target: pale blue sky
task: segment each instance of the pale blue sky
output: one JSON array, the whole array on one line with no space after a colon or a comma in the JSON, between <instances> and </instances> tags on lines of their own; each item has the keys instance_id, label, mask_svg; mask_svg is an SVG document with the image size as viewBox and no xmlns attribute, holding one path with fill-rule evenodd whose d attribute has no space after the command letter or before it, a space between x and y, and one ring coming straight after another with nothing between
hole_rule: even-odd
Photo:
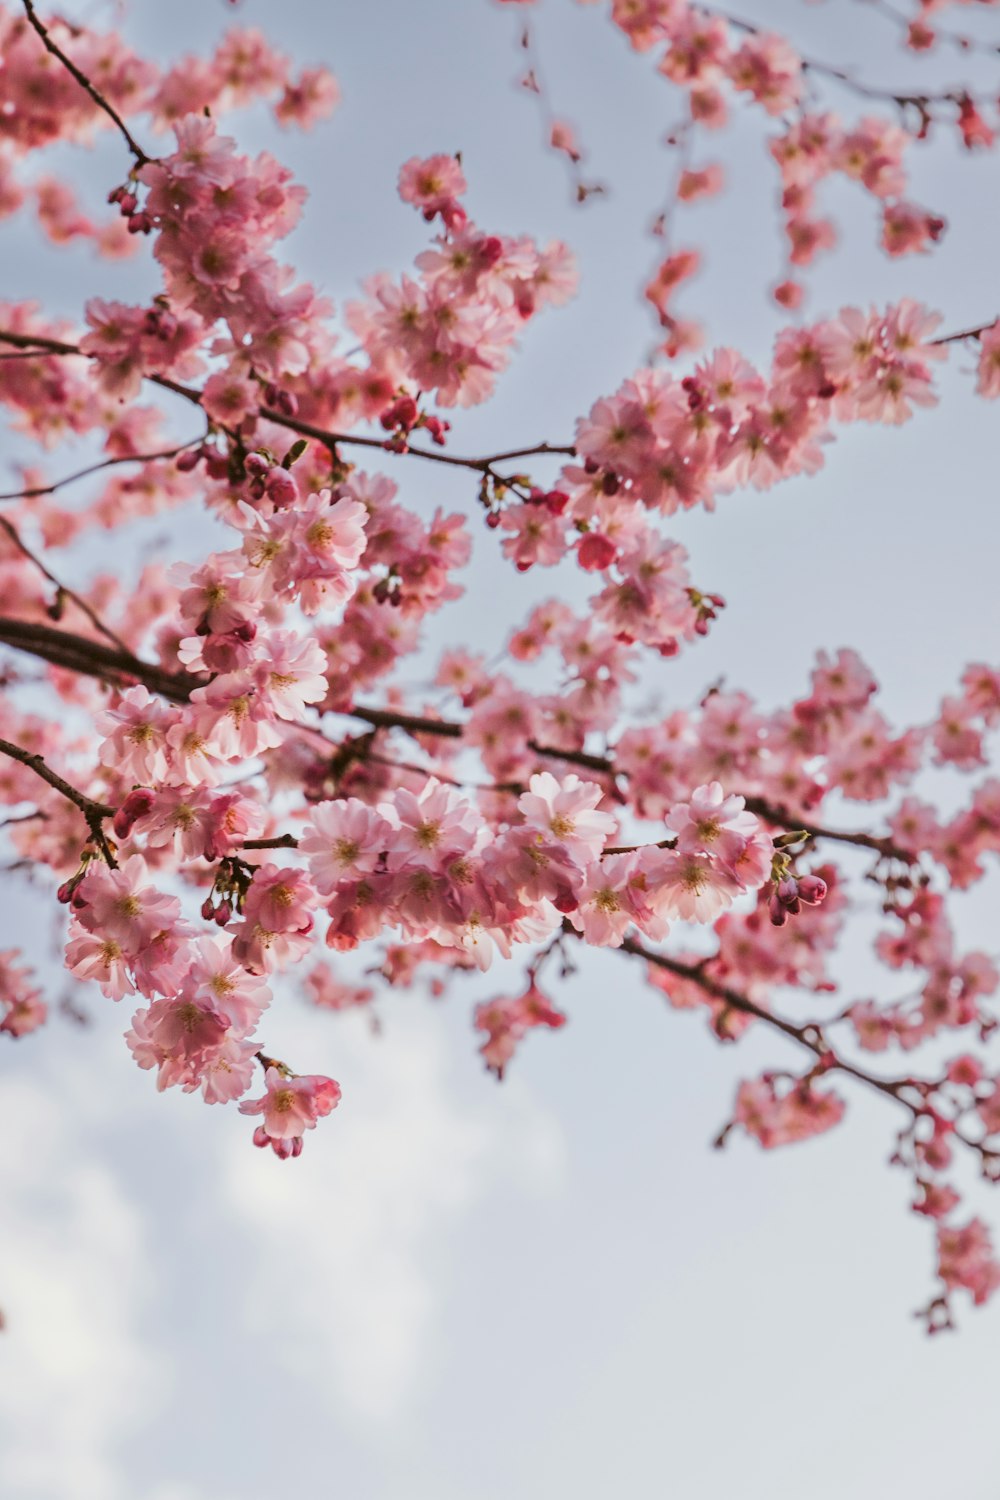
<instances>
[{"instance_id":1,"label":"pale blue sky","mask_svg":"<svg viewBox=\"0 0 1000 1500\"><path fill-rule=\"evenodd\" d=\"M930 1292L931 1232L906 1212L907 1180L886 1166L895 1121L880 1104L853 1095L847 1124L817 1143L766 1156L745 1140L710 1151L739 1077L784 1060L777 1040L751 1035L735 1049L713 1043L699 1018L669 1013L619 956L595 954L561 994L572 1022L557 1035L531 1038L500 1089L478 1067L469 998L505 988L502 969L436 1006L413 994L388 998L377 1041L360 1018L313 1014L291 996L269 1022L283 1054L341 1078L345 1103L291 1164L253 1150L240 1116L155 1090L120 1042L126 1015L95 995L86 1032L62 1022L0 1053L8 1130L0 1161L0 1299L10 1326L0 1345L0 1494L7 1500L263 1500L300 1493L364 1500L603 1500L610 1492L638 1500L842 1500L844 1494L996 1500L995 1384L1000 1310L963 1311L959 1336L927 1341L909 1314ZM644 233L671 166L658 141L679 112L678 100L593 9L547 0L538 17L545 66L560 112L577 119L609 197L574 210L559 160L542 151L532 101L514 92L516 16L483 0L370 0L347 3L178 0L129 7L125 33L161 59L203 46L233 20L264 26L303 62L328 61L345 93L335 118L308 137L274 132L260 110L231 123L242 141L274 148L310 186L311 199L288 253L340 305L372 269L404 269L426 242L426 226L394 196L397 167L408 155L461 149L470 183L469 212L486 229L568 239L584 277L577 303L539 319L493 404L455 420L456 452L567 438L574 417L642 361L652 330L637 291L656 249ZM995 408L972 397L971 358L959 350L941 379L942 405L901 432L859 427L840 436L819 478L723 499L716 514L684 516L670 528L692 551L694 577L731 601L708 641L648 673L634 698L681 705L721 674L773 705L801 691L816 647L857 646L885 684L884 707L896 722L928 719L968 658L997 661ZM915 155L914 197L946 212L953 228L935 256L891 265L876 252L873 206L847 186L830 189L846 243L811 275L810 314L911 294L940 307L951 329L999 311L997 160L964 156L944 140ZM721 340L765 361L777 319L764 294L780 263L774 180L756 116L741 110L717 144L732 185L723 199L689 212L682 235L708 246L708 268L682 303ZM869 79L957 78L973 68L946 55L925 73L861 5L745 4L833 60L868 59ZM94 266L88 249L47 250L19 223L3 225L4 297L34 296L71 316L93 292L139 298L150 281L138 266ZM588 592L576 573L521 576L495 564L484 533L477 589L430 627L430 642L480 641L491 653L536 597ZM396 462L404 503L469 507L474 489L462 476ZM4 937L46 954L50 910L7 880ZM959 908L966 942L994 947L996 887L982 887ZM839 964L849 996L892 985L856 940ZM110 135L78 172L98 197L121 176L121 153ZM196 552L205 528L188 519L175 552ZM112 6L79 3L70 12L108 19ZM942 797L957 796L958 778L938 777Z\"/></svg>"}]
</instances>

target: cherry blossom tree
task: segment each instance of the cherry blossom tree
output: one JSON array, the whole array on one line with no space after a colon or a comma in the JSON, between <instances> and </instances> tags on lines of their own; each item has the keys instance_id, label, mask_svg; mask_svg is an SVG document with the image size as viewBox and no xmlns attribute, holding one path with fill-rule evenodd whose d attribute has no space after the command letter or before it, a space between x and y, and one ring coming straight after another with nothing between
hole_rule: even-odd
<instances>
[{"instance_id":1,"label":"cherry blossom tree","mask_svg":"<svg viewBox=\"0 0 1000 1500\"><path fill-rule=\"evenodd\" d=\"M281 259L280 243L306 211L306 192L276 158L240 148L238 111L263 100L280 126L336 130L337 82L321 65L298 71L262 34L235 24L213 55L157 66L111 35L10 0L0 6L0 213L30 215L54 245L89 239L101 257L151 256L161 289L143 306L81 293L73 323L25 301L0 305L0 397L12 430L40 451L0 500L1 793L12 869L34 878L37 902L63 906L65 964L73 983L122 1003L126 1050L157 1082L247 1114L247 1142L291 1158L352 1087L284 1058L272 976L321 1009L369 1008L387 986L461 992L462 975L491 971L497 991L471 1014L484 1066L502 1080L532 1030L567 1024L571 976L590 946L617 950L625 981L652 986L676 1009L700 1009L720 1042L773 1031L800 1064L743 1080L719 1142L738 1129L771 1149L836 1127L858 1089L885 1101L895 1163L913 1177L913 1211L931 1222L937 1282L924 1313L931 1332L950 1325L956 1290L982 1304L1000 1284L988 1226L964 1196L967 1161L990 1183L1000 1177L1000 1074L987 1049L1000 974L988 953L959 949L952 906L1000 850L1000 779L991 774L991 732L1000 722L1000 668L973 659L932 722L894 727L877 705L878 681L856 651L822 643L802 695L774 711L726 684L660 718L635 715L624 691L646 664L696 650L725 607L670 529L680 513L818 470L844 424L906 424L935 402L934 370L954 346L976 353L978 397L1000 396L1000 323L987 305L980 326L957 328L904 293L907 256L931 253L947 226L907 194L910 158L930 136L950 131L968 152L992 147L998 102L963 86L903 92L801 52L786 38L691 0L591 0L610 47L626 43L670 96L672 187L653 224L659 252L643 291L655 337L632 376L542 443L498 432L495 452L455 452L449 423L512 379L526 327L574 295L572 249L474 223L475 187L455 154L402 160L395 190L426 222L426 249L336 309ZM768 118L767 193L777 171L786 254L770 294L788 318L766 367L730 346L708 349L678 298L692 300L703 247L683 240L685 206L726 189L711 132L743 109ZM882 251L901 267L898 300L802 315L808 270L841 230L822 208L825 180L840 177L868 198ZM467 590L487 549L521 574L552 568L551 594L497 640L453 643L429 665L421 626ZM588 175L585 125L561 119L544 83L530 0L498 0L498 35L513 17L517 74L581 205L614 192ZM870 1L887 23L886 57L977 51L943 0ZM858 891L875 884L881 905L876 996L841 993L832 974ZM31 1048L53 1008L27 951L0 953L0 1032ZM85 210L49 154L113 137L121 157L104 209ZM93 539L178 512L159 553L114 576L85 564ZM458 469L468 484L462 512L422 514L405 495L409 463ZM956 815L915 794L928 766L976 776ZM217 544L192 552L179 516L204 509ZM591 574L585 612L558 596L568 570ZM60 445L89 439L94 461L67 473Z\"/></svg>"}]
</instances>

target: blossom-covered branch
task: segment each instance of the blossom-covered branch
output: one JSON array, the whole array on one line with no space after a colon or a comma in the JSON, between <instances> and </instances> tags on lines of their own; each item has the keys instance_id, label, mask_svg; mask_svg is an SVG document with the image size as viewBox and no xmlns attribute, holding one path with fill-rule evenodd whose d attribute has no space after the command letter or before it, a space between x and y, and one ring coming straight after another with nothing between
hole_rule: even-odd
<instances>
[{"instance_id":1,"label":"blossom-covered branch","mask_svg":"<svg viewBox=\"0 0 1000 1500\"><path fill-rule=\"evenodd\" d=\"M54 245L85 238L106 258L145 253L158 280L146 301L86 293L68 320L26 300L0 304L0 404L20 442L46 453L80 439L94 461L53 481L29 463L0 523L0 645L46 664L31 683L5 664L0 804L35 811L2 820L15 867L44 872L65 915L67 972L134 1010L124 1036L135 1061L158 1081L255 1117L254 1143L288 1159L340 1101L340 1084L320 1073L300 1075L264 1050L257 1032L280 972L323 1009L368 1006L380 990L422 982L439 995L463 972L499 972L501 990L474 1009L484 1063L501 1078L529 1033L567 1023L553 990L587 949L622 949L677 1008L703 1008L721 1041L757 1023L798 1046L804 1072L768 1071L739 1085L733 1122L769 1148L836 1126L845 1111L830 1082L847 1077L902 1107L895 1157L913 1172L916 1212L935 1223L940 1290L927 1311L931 1328L946 1325L956 1287L983 1302L1000 1279L982 1220L958 1221L960 1192L945 1176L957 1147L997 1176L1000 1076L986 1061L1000 979L990 954L960 946L952 904L1000 855L1000 780L989 774L1000 713L1000 668L976 656L920 723L891 723L869 665L852 649L819 650L807 679L777 707L720 681L686 708L670 693L670 661L714 631L726 605L670 531L689 509L726 512L727 499L815 473L857 423L901 427L938 400L934 373L952 345L976 344L975 395L1000 397L1000 325L995 321L940 334L941 315L907 297L787 323L763 360L727 344L710 351L675 301L699 271L700 248L675 239L688 206L724 190L724 165L697 152L734 107L757 111L780 182L786 260L773 299L797 309L806 270L837 236L817 201L827 180L847 179L876 211L879 243L890 259L932 251L946 230L941 215L908 199L909 153L940 122L965 152L992 146L998 108L965 87L882 91L767 30L685 1L609 7L611 25L654 64L680 109L657 259L643 290L661 342L629 378L587 392L565 441L452 453L451 426L511 376L525 329L572 298L577 278L570 248L475 223L463 160L443 153L402 162L396 189L427 229L414 264L372 276L337 310L289 265L280 245L300 219L306 194L272 153L246 154L223 121L246 103L267 100L279 125L314 125L336 108L337 84L323 67L293 68L258 32L233 28L207 59L155 65L110 36L0 3L0 45L11 106L0 118L0 214L29 211ZM525 591L520 616L469 640L444 625L432 656L426 625L463 595L476 534ZM850 914L875 892L878 965L911 976L894 1000L837 995L836 959ZM82 147L110 120L132 153L125 177L102 184L103 216L83 211L68 180L47 174L50 147ZM47 1015L29 967L0 954L0 1032L27 1039ZM459 511L419 510L381 467L409 455L468 486ZM524 85L541 99L549 144L569 160L580 197L588 195L576 132L552 112L530 36ZM925 770L984 775L944 810L921 798ZM873 111L845 117L816 103L827 82ZM174 442L172 415L195 406L205 430L196 441ZM559 593L567 563L586 575L589 597L573 608ZM867 1069L865 1051L905 1053L905 1077ZM917 8L905 34L914 53L929 48L926 8ZM671 707L635 713L642 680ZM132 131L169 134L154 158ZM862 855L843 870L824 855L847 847ZM941 1042L953 1035L963 1048L942 1063ZM185 525L198 506L212 527Z\"/></svg>"}]
</instances>

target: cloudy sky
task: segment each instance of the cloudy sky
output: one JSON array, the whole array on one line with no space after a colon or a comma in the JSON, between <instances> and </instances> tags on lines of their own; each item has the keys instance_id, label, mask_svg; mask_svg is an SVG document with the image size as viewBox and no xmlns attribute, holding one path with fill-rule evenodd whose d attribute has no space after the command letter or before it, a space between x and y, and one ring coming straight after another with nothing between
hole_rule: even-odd
<instances>
[{"instance_id":1,"label":"cloudy sky","mask_svg":"<svg viewBox=\"0 0 1000 1500\"><path fill-rule=\"evenodd\" d=\"M380 1003L381 1036L362 1018L312 1014L288 985L268 1045L342 1081L345 1102L294 1164L251 1149L246 1121L187 1096L157 1095L122 1045L123 1014L94 994L86 1029L62 1021L0 1054L6 1126L0 1156L0 1306L0 1494L8 1500L262 1500L301 1492L363 1500L603 1500L603 1496L839 1500L847 1493L996 1500L995 1386L1000 1306L963 1314L960 1334L928 1342L910 1313L928 1297L931 1233L906 1211L907 1181L886 1166L894 1122L877 1102L853 1097L846 1125L816 1143L767 1157L745 1140L711 1151L739 1077L785 1060L778 1040L751 1035L735 1049L716 1045L698 1018L671 1013L616 956L596 954L559 995L572 1020L558 1035L531 1038L500 1088L480 1068L470 1023L471 1000L513 982L501 969L438 1004L408 993ZM642 362L652 333L636 290L655 253L646 232L672 170L662 142L680 106L595 9L547 0L538 18L544 69L560 112L577 121L607 196L575 209L561 162L542 150L532 101L515 91L517 17L485 0L245 1L236 18L265 28L303 62L327 61L343 86L342 109L311 136L279 135L256 110L229 124L249 149L267 145L292 164L312 194L288 256L340 305L373 269L404 270L426 242L426 227L394 195L397 166L409 155L462 150L471 213L486 230L566 238L578 253L583 283L575 306L540 318L493 404L456 420L456 452L567 439L575 416ZM901 432L860 427L839 437L819 478L722 500L717 513L676 520L698 577L731 602L708 641L648 674L635 704L684 705L720 674L772 706L802 691L815 648L859 647L884 685L884 708L897 723L927 720L968 659L997 660L996 409L973 398L969 355L955 352L941 380L942 404ZM872 206L845 187L830 191L847 243L811 275L811 315L912 294L941 309L951 329L995 315L1000 221L996 160L963 156L943 140L915 157L914 197L944 211L952 230L934 257L891 265L877 254ZM731 190L688 215L683 234L707 247L708 268L683 301L712 337L765 361L777 321L763 291L781 265L773 182L756 119L742 111L719 143ZM946 54L926 72L896 49L886 22L843 0L816 7L760 0L743 11L786 24L807 51L861 64L872 81L953 80L983 66ZM5 297L33 297L73 317L89 294L141 298L152 283L141 265L95 266L86 247L54 252L12 220L2 225ZM579 577L519 577L483 554L476 592L431 625L430 646L470 640L493 652L534 600L557 588L582 601ZM235 17L222 0L81 4L66 12L113 25L158 60L207 47ZM48 906L5 876L2 946L22 939L59 993ZM465 477L396 466L404 501L422 511L472 502ZM71 167L94 206L123 171L112 137ZM968 945L996 946L995 887L962 902L959 929ZM860 940L841 956L845 998L887 991ZM173 550L194 554L204 537L193 518ZM942 775L933 789L954 800L959 783Z\"/></svg>"}]
</instances>

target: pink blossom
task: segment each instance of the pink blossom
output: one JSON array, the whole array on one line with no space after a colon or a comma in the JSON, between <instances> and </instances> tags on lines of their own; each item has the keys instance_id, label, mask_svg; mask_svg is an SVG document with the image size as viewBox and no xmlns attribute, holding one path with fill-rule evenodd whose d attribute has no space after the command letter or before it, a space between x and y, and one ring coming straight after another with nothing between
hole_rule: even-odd
<instances>
[{"instance_id":1,"label":"pink blossom","mask_svg":"<svg viewBox=\"0 0 1000 1500\"><path fill-rule=\"evenodd\" d=\"M543 844L553 843L564 848L569 855L582 863L587 863L598 855L616 826L615 818L606 812L596 810L604 795L603 789L596 783L583 781L572 772L560 782L548 771L531 776L528 791L518 798L518 807L527 823L539 831Z\"/></svg>"},{"instance_id":2,"label":"pink blossom","mask_svg":"<svg viewBox=\"0 0 1000 1500\"><path fill-rule=\"evenodd\" d=\"M390 870L412 865L434 867L444 853L452 856L471 852L479 840L482 823L477 811L453 789L430 777L418 795L400 787L391 803L380 804L378 811L393 829L388 849Z\"/></svg>"},{"instance_id":3,"label":"pink blossom","mask_svg":"<svg viewBox=\"0 0 1000 1500\"><path fill-rule=\"evenodd\" d=\"M677 848L682 851L714 855L731 868L759 827L757 817L745 811L745 800L738 796L726 796L720 783L716 781L695 789L689 803L681 803L672 808L664 820L667 828L677 834Z\"/></svg>"},{"instance_id":4,"label":"pink blossom","mask_svg":"<svg viewBox=\"0 0 1000 1500\"><path fill-rule=\"evenodd\" d=\"M271 1145L279 1156L298 1155L304 1130L314 1128L319 1118L325 1117L336 1107L341 1097L341 1087L332 1079L318 1075L289 1076L273 1065L267 1067L265 1075L266 1093L258 1099L241 1101L239 1108L244 1115L263 1115L263 1124L254 1135L254 1143L261 1146ZM298 1140L298 1150L291 1149Z\"/></svg>"},{"instance_id":5,"label":"pink blossom","mask_svg":"<svg viewBox=\"0 0 1000 1500\"><path fill-rule=\"evenodd\" d=\"M399 171L399 194L402 199L421 209L428 220L441 213L447 224L461 224L464 215L456 200L466 192L467 184L459 162L453 156L437 155L426 159L410 158Z\"/></svg>"},{"instance_id":6,"label":"pink blossom","mask_svg":"<svg viewBox=\"0 0 1000 1500\"><path fill-rule=\"evenodd\" d=\"M168 710L141 685L129 689L121 695L117 707L103 711L97 718L96 727L106 737L99 752L102 764L112 767L122 776L137 782L147 783L161 781L166 775L168 766L167 733L172 721Z\"/></svg>"},{"instance_id":7,"label":"pink blossom","mask_svg":"<svg viewBox=\"0 0 1000 1500\"><path fill-rule=\"evenodd\" d=\"M398 830L393 821L354 797L342 800L322 803L314 809L309 827L300 840L299 847L307 857L314 884L321 895L330 895L342 881L357 879L374 871L382 857L395 841Z\"/></svg>"},{"instance_id":8,"label":"pink blossom","mask_svg":"<svg viewBox=\"0 0 1000 1500\"><path fill-rule=\"evenodd\" d=\"M271 991L264 981L242 968L235 960L230 945L203 936L192 945L192 961L184 980L184 991L200 1003L209 1005L223 1016L234 1034L245 1035L252 1031L271 998Z\"/></svg>"}]
</instances>

